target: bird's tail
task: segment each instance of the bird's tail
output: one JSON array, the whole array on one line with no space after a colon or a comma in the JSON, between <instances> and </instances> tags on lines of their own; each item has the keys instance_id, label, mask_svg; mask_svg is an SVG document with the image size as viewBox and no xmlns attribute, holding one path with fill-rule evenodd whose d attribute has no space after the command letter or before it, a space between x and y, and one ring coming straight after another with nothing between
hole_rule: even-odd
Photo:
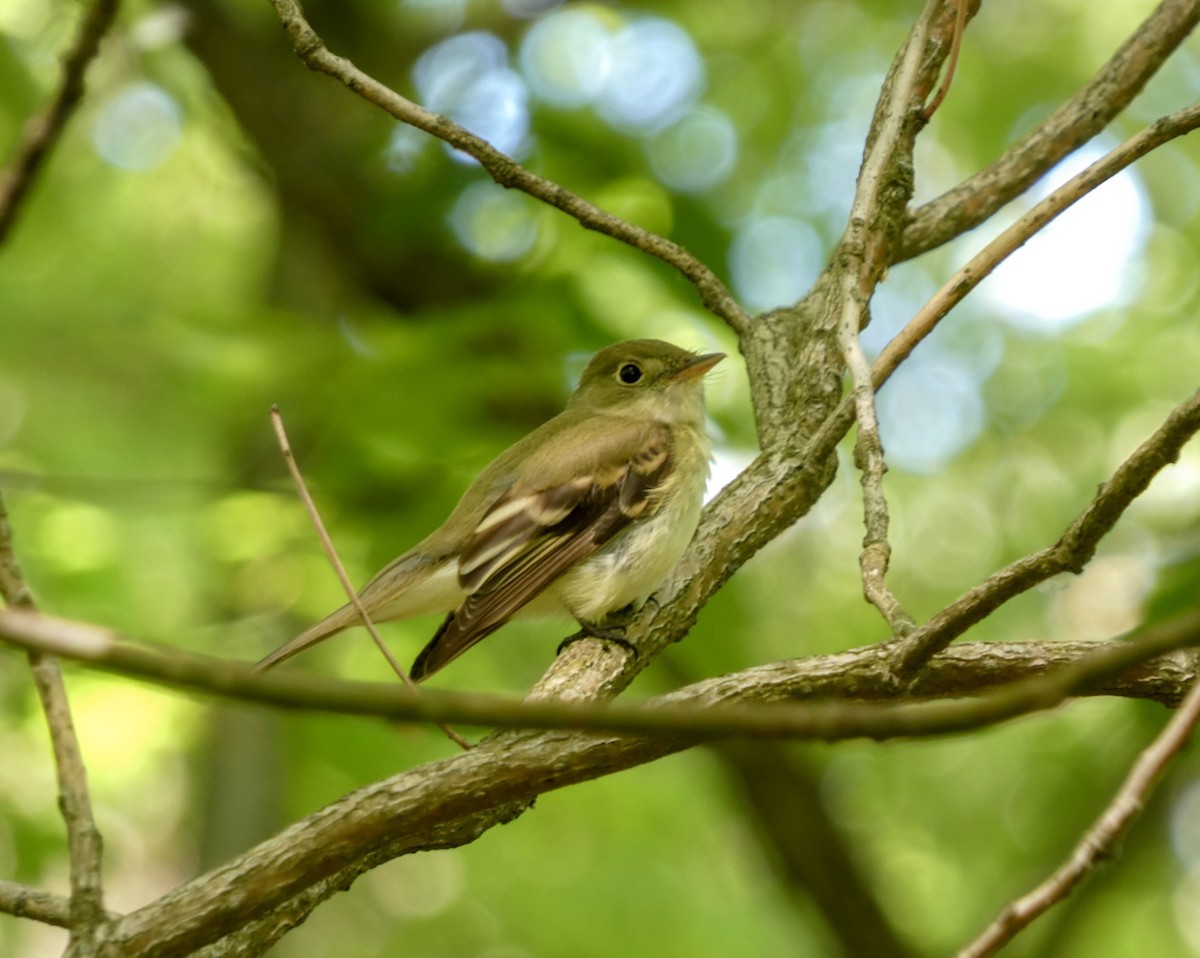
<instances>
[{"instance_id":1,"label":"bird's tail","mask_svg":"<svg viewBox=\"0 0 1200 958\"><path fill-rule=\"evenodd\" d=\"M310 627L253 665L253 671L260 672L265 671L354 624L359 620L357 614L352 606L346 605Z\"/></svg>"}]
</instances>

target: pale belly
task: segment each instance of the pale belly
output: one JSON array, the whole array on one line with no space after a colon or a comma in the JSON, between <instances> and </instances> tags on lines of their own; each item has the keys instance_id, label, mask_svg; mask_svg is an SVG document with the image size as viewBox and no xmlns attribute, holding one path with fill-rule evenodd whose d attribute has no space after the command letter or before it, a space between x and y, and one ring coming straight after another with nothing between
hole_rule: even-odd
<instances>
[{"instance_id":1,"label":"pale belly","mask_svg":"<svg viewBox=\"0 0 1200 958\"><path fill-rule=\"evenodd\" d=\"M670 504L649 517L631 526L592 557L565 575L548 591L554 593L558 603L577 619L596 624L607 615L631 604L639 605L662 584L678 563L691 540L698 524L706 475L702 474L688 481L688 486L676 490Z\"/></svg>"}]
</instances>

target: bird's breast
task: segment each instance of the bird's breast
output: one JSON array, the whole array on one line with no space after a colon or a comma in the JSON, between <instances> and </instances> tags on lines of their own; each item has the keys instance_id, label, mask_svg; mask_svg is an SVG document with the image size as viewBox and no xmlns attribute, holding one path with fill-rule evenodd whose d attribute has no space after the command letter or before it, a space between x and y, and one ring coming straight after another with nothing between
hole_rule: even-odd
<instances>
[{"instance_id":1,"label":"bird's breast","mask_svg":"<svg viewBox=\"0 0 1200 958\"><path fill-rule=\"evenodd\" d=\"M708 471L709 445L702 432L686 427L676 427L675 467L654 496L652 510L633 522L598 552L563 577L553 589L564 607L577 619L597 623L608 614L632 604L640 604L663 583L678 563L694 534L698 523Z\"/></svg>"}]
</instances>

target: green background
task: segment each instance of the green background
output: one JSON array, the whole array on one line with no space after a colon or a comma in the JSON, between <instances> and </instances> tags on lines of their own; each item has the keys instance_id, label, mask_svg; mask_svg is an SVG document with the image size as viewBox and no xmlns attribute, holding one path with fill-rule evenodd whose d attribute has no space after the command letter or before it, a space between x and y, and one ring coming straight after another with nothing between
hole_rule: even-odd
<instances>
[{"instance_id":1,"label":"green background","mask_svg":"<svg viewBox=\"0 0 1200 958\"><path fill-rule=\"evenodd\" d=\"M640 335L737 352L732 337L673 271L491 182L422 138L398 170L394 121L297 61L268 4L199 0L176 9L130 2L89 75L89 91L0 257L0 474L25 572L45 612L107 625L140 639L252 661L343 601L276 450L267 410L278 403L303 470L354 580L365 578L433 527L489 458L560 408L586 355L609 342ZM884 443L898 443L886 485L893 507L893 589L921 620L1003 564L1055 540L1103 481L1200 379L1197 146L1185 138L1135 168L1136 225L1099 200L1101 230L1132 233L1120 294L1058 323L1032 318L979 291L913 359L914 373L884 417ZM530 814L460 850L416 855L384 866L326 905L275 950L278 955L597 956L838 955L820 911L785 880L724 757L699 750L544 798ZM747 224L768 219L810 239L816 260L783 260L769 278L801 293L842 231L875 92L917 4L680 1L671 5L571 6L611 33L657 16L689 36L706 78L689 102L724 118L736 135L736 160L718 180L695 190L666 183L656 163L673 129L629 129L592 104L557 106L531 94L523 161L601 206L681 242L727 279ZM1062 860L1167 715L1155 704L1094 700L1003 728L932 743L787 747L912 955L947 955ZM212 704L68 666L68 681L105 841L109 908L132 909L355 787L451 751L436 732ZM861 598L856 559L862 534L857 479L845 455L839 477L816 511L755 559L705 608L694 631L647 670L630 694L646 696L710 674L882 640L883 624ZM990 160L1086 80L1147 12L1149 4L1024 1L987 5L968 31L958 77L918 149L918 200L929 199ZM1200 457L1194 444L1107 538L1089 571L1015 600L972 632L971 639L1105 638L1195 603L1200 567ZM1008 949L1015 956L1200 955L1200 790L1187 757L1137 825L1120 860ZM64 890L67 869L44 726L20 655L0 654L0 877ZM307 7L330 46L402 92L415 95L414 63L439 42L470 31L489 31L521 77L520 53L534 22L490 4L360 2ZM0 0L0 143L8 144L50 94L80 9L48 0ZM513 624L430 683L520 695L550 663L563 624ZM985 240L986 227L892 272L873 310L876 347ZM756 451L743 365L725 362L708 392L721 479ZM1112 129L1109 145L1197 97L1200 57L1191 39ZM387 677L366 636L354 631L308 654L293 666L348 677ZM0 954L59 954L66 934L0 916ZM1089 250L1059 244L1040 253L1087 304ZM437 623L388 625L384 635L407 662ZM463 241L452 222L467 194L494 204ZM734 292L759 309L761 289L734 277ZM815 827L797 804L797 831Z\"/></svg>"}]
</instances>

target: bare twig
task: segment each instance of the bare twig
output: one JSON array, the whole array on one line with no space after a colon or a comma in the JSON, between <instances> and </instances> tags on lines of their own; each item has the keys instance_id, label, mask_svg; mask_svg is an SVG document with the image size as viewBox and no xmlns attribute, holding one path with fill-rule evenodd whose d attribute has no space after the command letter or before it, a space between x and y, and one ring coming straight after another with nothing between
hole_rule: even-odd
<instances>
[{"instance_id":1,"label":"bare twig","mask_svg":"<svg viewBox=\"0 0 1200 958\"><path fill-rule=\"evenodd\" d=\"M15 223L22 202L33 185L40 170L84 92L84 73L98 51L100 42L112 23L120 0L96 0L85 13L75 40L63 60L61 79L55 97L45 110L28 121L17 145L14 157L8 168L0 176L0 243L4 242Z\"/></svg>"},{"instance_id":2,"label":"bare twig","mask_svg":"<svg viewBox=\"0 0 1200 958\"><path fill-rule=\"evenodd\" d=\"M317 533L323 548L348 598L377 647L412 696L420 696L420 690L397 660L378 632L349 577L308 490L291 448L278 407L274 405L271 410L271 419L281 451L302 502ZM450 727L439 722L438 727L454 742L464 749L468 749L472 746L458 733Z\"/></svg>"},{"instance_id":3,"label":"bare twig","mask_svg":"<svg viewBox=\"0 0 1200 958\"><path fill-rule=\"evenodd\" d=\"M740 334L748 327L750 319L712 270L682 246L624 220L592 204L553 181L538 176L478 136L444 116L424 109L357 68L352 62L331 52L306 20L299 0L270 0L303 62L311 69L339 80L354 92L397 119L438 138L476 159L487 173L501 186L518 189L576 219L583 227L615 238L672 266L696 287L703 305Z\"/></svg>"},{"instance_id":4,"label":"bare twig","mask_svg":"<svg viewBox=\"0 0 1200 958\"><path fill-rule=\"evenodd\" d=\"M883 477L887 469L879 430L871 371L860 344L855 309L848 308L843 311L841 345L852 384L851 398L854 403L857 431L854 454L863 494L864 528L863 548L859 558L864 597L883 615L894 637L904 637L916 627L915 621L902 605L885 581L891 555L891 547L888 537L889 515L886 497L883 490Z\"/></svg>"},{"instance_id":5,"label":"bare twig","mask_svg":"<svg viewBox=\"0 0 1200 958\"><path fill-rule=\"evenodd\" d=\"M87 776L57 658L43 651L31 647L28 657L34 682L47 723L54 755L59 789L59 804L66 828L70 863L70 927L73 940L90 941L105 918L101 877L102 841L93 816L89 793ZM15 557L12 534L5 502L0 494L0 592L6 604L20 612L2 611L5 615L34 613L35 606Z\"/></svg>"},{"instance_id":6,"label":"bare twig","mask_svg":"<svg viewBox=\"0 0 1200 958\"><path fill-rule=\"evenodd\" d=\"M892 553L888 537L889 515L883 484L886 465L876 412L875 393L871 380L871 371L860 344L857 326L851 327L855 311L847 308L842 330L842 349L850 376L857 423L857 437L855 445L855 463L861 474L865 534L859 559L864 596L883 616L894 636L905 636L915 628L915 622L884 581Z\"/></svg>"},{"instance_id":7,"label":"bare twig","mask_svg":"<svg viewBox=\"0 0 1200 958\"><path fill-rule=\"evenodd\" d=\"M873 364L874 381L878 387L951 310L1006 258L1070 206L1140 158L1174 138L1190 133L1200 126L1200 106L1192 106L1157 120L1098 160L1041 201L986 246L951 277L888 344Z\"/></svg>"},{"instance_id":8,"label":"bare twig","mask_svg":"<svg viewBox=\"0 0 1200 958\"><path fill-rule=\"evenodd\" d=\"M495 824L511 819L535 795L651 761L694 744L701 732L664 737L547 732L509 734L430 765L402 773L349 794L227 864L121 919L112 934L112 955L151 953L158 958L187 954L224 933L263 916L301 892L328 878L344 889L363 868L415 850L464 844ZM880 709L851 703L810 703L785 710L804 718L813 734L834 712L820 712L831 704L847 710L823 729L822 737L898 732L897 715L909 732L952 729L969 715L978 720L981 710L1016 707L1016 699L987 696L973 702L945 702ZM1138 643L1115 643L1090 661L1089 669L1115 666L1117 657L1129 656L1122 664L1149 651L1145 642L1163 643L1156 648L1200 640L1200 613L1146 632ZM726 677L704 681L660 700L655 710L686 704L692 712L729 707L730 697L741 695L739 682ZM1021 685L1022 711L1035 699L1047 705L1066 672ZM1084 679L1073 666L1072 681ZM1093 670L1089 682L1100 678Z\"/></svg>"},{"instance_id":9,"label":"bare twig","mask_svg":"<svg viewBox=\"0 0 1200 958\"><path fill-rule=\"evenodd\" d=\"M874 109L848 224L828 267L798 304L757 317L738 343L746 358L761 454L704 509L699 530L673 577L663 585L630 626L643 655L611 683L618 691L653 655L688 631L700 607L751 556L808 512L832 480L836 470L836 447L855 420L853 399L838 404L845 383L839 332L865 326L867 303L886 270L892 247L898 240L912 193L912 150L921 125L920 108L937 80L939 67L950 43L951 6L930 0L894 58Z\"/></svg>"},{"instance_id":10,"label":"bare twig","mask_svg":"<svg viewBox=\"0 0 1200 958\"><path fill-rule=\"evenodd\" d=\"M1056 542L1003 568L950 604L914 633L898 643L895 669L900 678L909 678L933 656L973 625L1015 596L1064 571L1080 573L1094 553L1098 543L1159 472L1177 459L1181 449L1200 428L1200 390L1171 412L1161 426L1129 456L1101 486L1092 500Z\"/></svg>"},{"instance_id":11,"label":"bare twig","mask_svg":"<svg viewBox=\"0 0 1200 958\"><path fill-rule=\"evenodd\" d=\"M948 313L1006 258L1065 209L1157 147L1200 126L1200 107L1193 106L1158 120L1081 172L1038 204L973 257L921 309L887 345L870 369L874 388L882 386L902 362ZM886 541L887 513L879 481L884 467L881 447L862 446L862 428L860 423L860 445L855 447L863 473L864 502L867 530L861 561L865 594L881 609L896 635L905 635L903 610L882 583L890 552ZM803 461L812 461L839 440L857 414L875 425L873 397L867 396L853 348L845 345L854 317L848 307L842 330L843 345L854 390L828 418L804 451ZM952 634L941 631L948 608L911 638L905 649L918 649L921 636L942 635L946 644L977 619L972 619ZM919 655L906 660L905 673L918 666ZM1002 602L1037 583L1040 578L1004 597ZM871 587L880 587L872 598Z\"/></svg>"},{"instance_id":12,"label":"bare twig","mask_svg":"<svg viewBox=\"0 0 1200 958\"><path fill-rule=\"evenodd\" d=\"M927 121L932 117L947 95L954 76L961 49L961 45L967 22L967 16L970 0L952 0L956 5L956 16L951 49L944 70L942 81L932 100L922 109L922 118Z\"/></svg>"},{"instance_id":13,"label":"bare twig","mask_svg":"<svg viewBox=\"0 0 1200 958\"><path fill-rule=\"evenodd\" d=\"M882 482L886 467L878 425L871 371L860 344L860 331L867 325L868 301L886 270L889 241L879 223L897 215L911 195L911 177L899 171L908 170L915 135L919 105L917 89L932 21L942 4L931 0L913 29L887 81L875 114L877 120L860 171L846 232L835 257L836 293L841 305L836 338L851 381L851 394L857 418L856 463L861 472L865 533L860 561L865 598L879 609L895 635L906 635L916 624L884 582L891 551L888 535L889 517ZM959 11L965 16L966 0L961 0Z\"/></svg>"},{"instance_id":14,"label":"bare twig","mask_svg":"<svg viewBox=\"0 0 1200 958\"><path fill-rule=\"evenodd\" d=\"M957 954L957 958L984 958L994 954L1021 931L1050 908L1065 899L1101 862L1112 857L1116 848L1142 810L1170 763L1189 741L1200 718L1200 682L1197 682L1156 739L1140 755L1111 802L1083 836L1071 855L1052 875L1030 892L1006 906L980 936Z\"/></svg>"},{"instance_id":15,"label":"bare twig","mask_svg":"<svg viewBox=\"0 0 1200 958\"><path fill-rule=\"evenodd\" d=\"M909 259L951 240L990 218L998 209L1022 193L1058 162L1104 129L1133 99L1200 21L1199 0L1163 0L1087 85L993 163L941 196L914 211L904 231L903 242L894 251L893 263Z\"/></svg>"},{"instance_id":16,"label":"bare twig","mask_svg":"<svg viewBox=\"0 0 1200 958\"><path fill-rule=\"evenodd\" d=\"M1057 644L1022 644L1015 649L990 643L974 647L957 659L938 660L941 677L922 678L908 689L899 692L890 678L890 645L882 644L832 656L778 663L699 683L645 703L626 705L552 699L520 700L484 694L426 690L418 698L390 684L339 681L295 672L262 675L241 664L165 647L127 641L100 627L26 613L0 611L0 636L22 647L47 651L109 671L171 687L279 707L414 721L456 721L475 726L636 732L700 739L726 735L815 738L935 734L1007 718L1033 708L1043 708L1151 657L1200 640L1200 612L1151 629L1136 641L1077 645L1059 649ZM993 685L1026 682L1053 663L1060 664L1050 692L1013 687L990 700L896 707L897 696L960 696ZM849 697L887 702L889 709L846 702L777 705L789 699L815 697L842 699ZM972 655L995 654L1003 663L990 675L983 663L971 667ZM719 709L699 710L713 687L723 688ZM938 684L952 674L958 680Z\"/></svg>"},{"instance_id":17,"label":"bare twig","mask_svg":"<svg viewBox=\"0 0 1200 958\"><path fill-rule=\"evenodd\" d=\"M37 921L62 928L69 928L71 923L71 906L68 898L13 882L0 880L0 912Z\"/></svg>"},{"instance_id":18,"label":"bare twig","mask_svg":"<svg viewBox=\"0 0 1200 958\"><path fill-rule=\"evenodd\" d=\"M9 608L29 610L34 610L36 606L17 561L13 545L13 537L6 502L0 491L0 596Z\"/></svg>"}]
</instances>

